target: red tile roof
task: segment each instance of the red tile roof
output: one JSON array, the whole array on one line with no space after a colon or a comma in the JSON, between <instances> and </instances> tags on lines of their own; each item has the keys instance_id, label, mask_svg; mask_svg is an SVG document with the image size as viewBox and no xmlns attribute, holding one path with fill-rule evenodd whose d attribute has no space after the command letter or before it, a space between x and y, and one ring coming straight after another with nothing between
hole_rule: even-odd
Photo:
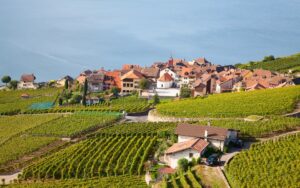
<instances>
[{"instance_id":1,"label":"red tile roof","mask_svg":"<svg viewBox=\"0 0 300 188\"><path fill-rule=\"evenodd\" d=\"M175 169L168 167L164 167L162 168L161 168L157 171L161 174L173 174L177 171Z\"/></svg>"},{"instance_id":2,"label":"red tile roof","mask_svg":"<svg viewBox=\"0 0 300 188\"><path fill-rule=\"evenodd\" d=\"M179 124L176 129L175 132L177 135L187 136L200 138L204 138L205 136L205 131L209 132L208 133L208 136L206 137L218 140L225 140L227 136L228 130L229 129L219 127L211 126L192 125L191 124L181 123L183 124Z\"/></svg>"},{"instance_id":3,"label":"red tile roof","mask_svg":"<svg viewBox=\"0 0 300 188\"><path fill-rule=\"evenodd\" d=\"M121 80L123 80L127 78L132 79L140 79L144 78L143 74L140 72L136 70L132 70L128 72L121 77Z\"/></svg>"},{"instance_id":4,"label":"red tile roof","mask_svg":"<svg viewBox=\"0 0 300 188\"><path fill-rule=\"evenodd\" d=\"M22 75L20 80L24 82L32 82L37 78L33 75L35 74L24 74Z\"/></svg>"},{"instance_id":5,"label":"red tile roof","mask_svg":"<svg viewBox=\"0 0 300 188\"><path fill-rule=\"evenodd\" d=\"M161 76L158 80L158 81L163 82L170 82L174 80L171 75L170 77L170 74L166 73L165 74Z\"/></svg>"},{"instance_id":6,"label":"red tile roof","mask_svg":"<svg viewBox=\"0 0 300 188\"><path fill-rule=\"evenodd\" d=\"M192 149L198 151L200 154L209 144L208 142L202 139L198 138L199 139L194 139L183 142L176 143L171 146L171 147L167 149L166 154L170 154L175 153L189 149Z\"/></svg>"}]
</instances>

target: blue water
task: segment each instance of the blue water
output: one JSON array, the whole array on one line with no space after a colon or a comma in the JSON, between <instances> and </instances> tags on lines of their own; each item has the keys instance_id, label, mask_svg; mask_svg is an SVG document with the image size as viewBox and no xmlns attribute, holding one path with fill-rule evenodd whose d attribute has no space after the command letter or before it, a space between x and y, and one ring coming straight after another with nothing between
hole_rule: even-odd
<instances>
[{"instance_id":1,"label":"blue water","mask_svg":"<svg viewBox=\"0 0 300 188\"><path fill-rule=\"evenodd\" d=\"M155 61L165 61L171 56L181 58L190 59L203 56L217 64L232 64L260 59L264 56L272 54L276 56L288 55L300 51L300 0L253 0L249 1L237 0L194 0L190 1L176 0L81 0L0 0L0 75L9 74L18 80L22 73L35 73L38 80L56 79L67 74L74 76L84 69L98 69L102 67L109 69L119 68L123 63L128 63L148 65Z\"/></svg>"}]
</instances>

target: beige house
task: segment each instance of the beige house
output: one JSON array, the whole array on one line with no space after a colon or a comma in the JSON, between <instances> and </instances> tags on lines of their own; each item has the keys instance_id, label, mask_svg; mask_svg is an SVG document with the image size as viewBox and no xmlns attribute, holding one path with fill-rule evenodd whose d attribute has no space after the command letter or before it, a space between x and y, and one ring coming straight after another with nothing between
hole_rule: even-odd
<instances>
[{"instance_id":1,"label":"beige house","mask_svg":"<svg viewBox=\"0 0 300 188\"><path fill-rule=\"evenodd\" d=\"M23 74L20 79L20 82L18 84L18 89L37 89L37 84L34 83L34 82L36 78L34 75L35 74Z\"/></svg>"},{"instance_id":2,"label":"beige house","mask_svg":"<svg viewBox=\"0 0 300 188\"><path fill-rule=\"evenodd\" d=\"M178 160L185 158L190 161L194 158L200 157L205 151L208 146L214 147L222 151L224 150L224 146L228 145L230 141L237 138L237 130L228 129L212 126L191 125L191 124L182 123L177 126L175 132L178 136L178 142L171 146L165 153L164 160L170 167L175 168L177 167Z\"/></svg>"},{"instance_id":3,"label":"beige house","mask_svg":"<svg viewBox=\"0 0 300 188\"><path fill-rule=\"evenodd\" d=\"M139 83L144 77L142 73L136 70L131 70L125 74L121 77L121 83L122 89L121 87L121 92L123 95L126 94L130 94L131 92L139 89Z\"/></svg>"}]
</instances>

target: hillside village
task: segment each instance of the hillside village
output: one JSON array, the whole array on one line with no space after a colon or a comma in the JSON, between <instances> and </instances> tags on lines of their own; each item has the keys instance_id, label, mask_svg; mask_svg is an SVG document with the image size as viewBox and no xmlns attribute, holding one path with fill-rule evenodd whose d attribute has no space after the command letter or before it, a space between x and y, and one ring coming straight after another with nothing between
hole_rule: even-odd
<instances>
[{"instance_id":1,"label":"hillside village","mask_svg":"<svg viewBox=\"0 0 300 188\"><path fill-rule=\"evenodd\" d=\"M262 173L254 160L244 157L245 153L260 159L261 165L265 168L269 159L273 165L274 155L284 165L288 166L295 158L292 152L299 153L298 143L299 139L300 111L300 90L292 74L259 69L250 70L228 66L215 65L203 57L191 61L170 58L167 62L157 62L148 67L138 65L124 64L121 69L112 71L103 69L82 71L77 77L65 76L59 79L46 82L36 82L35 74L23 74L18 82L5 75L1 81L5 83L0 92L0 127L3 132L0 136L0 175L3 184L9 187L19 186L24 187L32 186L43 187L75 187L79 185L99 187L210 187L214 184L218 187L251 187L252 183L257 187L261 184L289 187L299 174L293 173L287 181L257 179L253 182L249 175L254 176ZM292 148L283 156L279 156L281 149ZM273 177L273 174L263 174L264 178ZM282 144L282 148L272 146L277 143ZM270 170L276 171L276 164ZM266 151L272 154L263 155ZM261 151L257 154L257 147ZM267 147L273 147L272 151ZM298 167L293 167L297 171Z\"/></svg>"}]
</instances>

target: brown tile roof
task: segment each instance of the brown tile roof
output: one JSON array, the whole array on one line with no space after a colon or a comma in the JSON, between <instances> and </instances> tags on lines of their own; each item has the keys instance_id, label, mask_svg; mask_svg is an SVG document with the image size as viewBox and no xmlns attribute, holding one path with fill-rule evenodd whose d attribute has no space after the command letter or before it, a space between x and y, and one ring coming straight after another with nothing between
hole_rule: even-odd
<instances>
[{"instance_id":1,"label":"brown tile roof","mask_svg":"<svg viewBox=\"0 0 300 188\"><path fill-rule=\"evenodd\" d=\"M92 74L87 77L87 81L93 83L103 83L104 79L104 74L93 74L95 73Z\"/></svg>"},{"instance_id":2,"label":"brown tile roof","mask_svg":"<svg viewBox=\"0 0 300 188\"><path fill-rule=\"evenodd\" d=\"M145 75L146 77L157 78L159 77L159 71L161 71L157 68L143 68L141 71L141 73Z\"/></svg>"},{"instance_id":3,"label":"brown tile roof","mask_svg":"<svg viewBox=\"0 0 300 188\"><path fill-rule=\"evenodd\" d=\"M130 70L134 69L140 71L141 71L142 67L139 65L128 64L124 64L122 67L122 70Z\"/></svg>"},{"instance_id":4,"label":"brown tile roof","mask_svg":"<svg viewBox=\"0 0 300 188\"><path fill-rule=\"evenodd\" d=\"M257 77L261 77L270 78L272 76L272 72L268 70L259 69L255 69L253 72L253 74L257 76Z\"/></svg>"},{"instance_id":5,"label":"brown tile roof","mask_svg":"<svg viewBox=\"0 0 300 188\"><path fill-rule=\"evenodd\" d=\"M83 84L85 82L86 76L82 75L79 76L75 79L77 80L79 84Z\"/></svg>"},{"instance_id":6,"label":"brown tile roof","mask_svg":"<svg viewBox=\"0 0 300 188\"><path fill-rule=\"evenodd\" d=\"M132 70L128 72L121 77L121 80L123 80L127 78L132 79L139 79L144 78L143 74L140 72L136 70Z\"/></svg>"},{"instance_id":7,"label":"brown tile roof","mask_svg":"<svg viewBox=\"0 0 300 188\"><path fill-rule=\"evenodd\" d=\"M208 138L210 138L218 140L225 140L227 136L228 130L229 129L219 127L211 126L192 125L191 124L181 123L183 124L179 124L176 129L175 132L177 135L187 136L200 138L204 138L205 133L206 129L208 133Z\"/></svg>"},{"instance_id":8,"label":"brown tile roof","mask_svg":"<svg viewBox=\"0 0 300 188\"><path fill-rule=\"evenodd\" d=\"M199 139L194 139L183 142L176 143L171 146L171 147L167 149L166 154L176 153L182 151L189 149L192 149L198 151L200 154L209 144L208 142L202 139L198 138Z\"/></svg>"},{"instance_id":9,"label":"brown tile roof","mask_svg":"<svg viewBox=\"0 0 300 188\"><path fill-rule=\"evenodd\" d=\"M35 74L24 74L22 75L20 80L24 82L32 82L37 78L33 75Z\"/></svg>"},{"instance_id":10,"label":"brown tile roof","mask_svg":"<svg viewBox=\"0 0 300 188\"><path fill-rule=\"evenodd\" d=\"M158 80L158 81L163 82L169 82L175 80L172 78L173 77L169 75L171 74L166 73L165 74L161 76Z\"/></svg>"}]
</instances>

